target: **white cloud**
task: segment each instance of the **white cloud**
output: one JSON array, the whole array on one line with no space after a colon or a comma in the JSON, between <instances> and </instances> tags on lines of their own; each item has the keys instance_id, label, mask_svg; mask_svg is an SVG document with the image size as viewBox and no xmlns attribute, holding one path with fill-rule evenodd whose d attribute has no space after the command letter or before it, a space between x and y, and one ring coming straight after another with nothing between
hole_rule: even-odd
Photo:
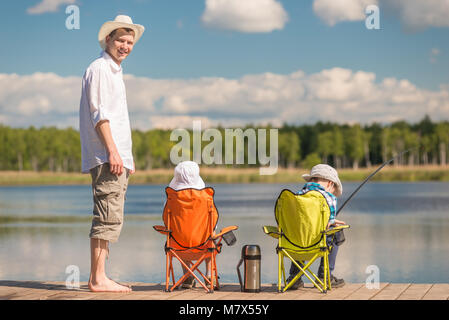
<instances>
[{"instance_id":1,"label":"white cloud","mask_svg":"<svg viewBox=\"0 0 449 320\"><path fill-rule=\"evenodd\" d=\"M375 0L314 0L313 7L314 13L327 24L330 26L334 26L336 24L340 22L347 21L360 21L365 19L365 10L368 5L377 5L379 1Z\"/></svg>"},{"instance_id":2,"label":"white cloud","mask_svg":"<svg viewBox=\"0 0 449 320\"><path fill-rule=\"evenodd\" d=\"M26 126L33 125L37 126L48 125L60 126L60 121L63 121L67 127L66 118L78 112L79 104L81 79L77 77L62 77L53 73L35 73L31 75L0 74L0 114L8 119L7 124L18 126ZM69 125L75 126L75 122Z\"/></svg>"},{"instance_id":3,"label":"white cloud","mask_svg":"<svg viewBox=\"0 0 449 320\"><path fill-rule=\"evenodd\" d=\"M343 101L364 100L370 99L371 95L377 93L377 89L374 82L375 78L375 74L360 71L355 73L348 69L334 68L333 69L325 70L317 74L311 75L307 84L310 97L315 100Z\"/></svg>"},{"instance_id":4,"label":"white cloud","mask_svg":"<svg viewBox=\"0 0 449 320\"><path fill-rule=\"evenodd\" d=\"M400 20L405 30L410 31L416 31L424 29L428 27L449 27L449 0L430 0L426 1L420 0L314 0L313 5L313 9L316 15L328 25L333 26L340 22L349 21L360 21L366 18L365 10L368 5L378 5L380 9L380 13L381 21L385 17L384 13L388 13Z\"/></svg>"},{"instance_id":5,"label":"white cloud","mask_svg":"<svg viewBox=\"0 0 449 320\"><path fill-rule=\"evenodd\" d=\"M206 0L206 7L201 19L205 26L213 28L249 33L261 33L274 31L283 29L288 20L288 16L281 3L275 0Z\"/></svg>"},{"instance_id":6,"label":"white cloud","mask_svg":"<svg viewBox=\"0 0 449 320\"><path fill-rule=\"evenodd\" d=\"M381 3L386 9L390 10L399 17L405 29L409 31L415 31L422 30L428 27L449 27L449 0L430 0L426 1L418 0L395 0L393 1L381 0Z\"/></svg>"},{"instance_id":7,"label":"white cloud","mask_svg":"<svg viewBox=\"0 0 449 320\"><path fill-rule=\"evenodd\" d=\"M49 112L51 109L51 104L48 98L45 96L41 94L37 94L21 100L16 109L20 112L19 113L26 116L30 116L37 113L41 113L45 114Z\"/></svg>"},{"instance_id":8,"label":"white cloud","mask_svg":"<svg viewBox=\"0 0 449 320\"><path fill-rule=\"evenodd\" d=\"M377 80L374 73L333 67L314 74L306 74L301 70L285 75L270 73L247 75L237 79L214 77L190 79L154 79L129 75L125 76L128 104L132 127L144 130L151 128L174 128L184 127L191 128L193 120L201 120L204 127L221 125L225 127L240 126L247 124L267 124L280 125L284 122L299 124L321 120L343 123L353 123L388 122L401 119L412 122L418 121L428 114L435 120L449 120L449 85L441 85L438 90L427 90L418 87L406 79L387 78ZM14 126L70 126L78 128L78 116L81 82L80 77L62 77L52 73L37 73L29 75L0 74L0 121L4 124Z\"/></svg>"},{"instance_id":9,"label":"white cloud","mask_svg":"<svg viewBox=\"0 0 449 320\"><path fill-rule=\"evenodd\" d=\"M30 14L42 14L48 12L56 12L61 5L69 4L73 4L77 1L75 0L42 0L34 6L27 9L27 13Z\"/></svg>"}]
</instances>

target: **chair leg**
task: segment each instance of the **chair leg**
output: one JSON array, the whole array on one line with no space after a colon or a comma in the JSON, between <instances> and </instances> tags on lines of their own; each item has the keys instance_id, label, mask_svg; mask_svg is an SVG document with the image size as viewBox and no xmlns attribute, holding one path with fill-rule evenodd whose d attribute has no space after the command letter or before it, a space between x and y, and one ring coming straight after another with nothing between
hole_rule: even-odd
<instances>
[{"instance_id":1,"label":"chair leg","mask_svg":"<svg viewBox=\"0 0 449 320\"><path fill-rule=\"evenodd\" d=\"M171 262L170 254L167 251L166 256L166 282L165 291L168 292L169 292L170 273L172 267Z\"/></svg>"},{"instance_id":2,"label":"chair leg","mask_svg":"<svg viewBox=\"0 0 449 320\"><path fill-rule=\"evenodd\" d=\"M329 273L328 257L327 253L326 253L323 258L324 265L323 280L323 293L325 293L327 292L327 288Z\"/></svg>"},{"instance_id":3,"label":"chair leg","mask_svg":"<svg viewBox=\"0 0 449 320\"><path fill-rule=\"evenodd\" d=\"M284 256L281 261L281 265L282 275L284 284L284 288L287 284L287 281L286 283L287 278L286 276L285 269Z\"/></svg>"},{"instance_id":4,"label":"chair leg","mask_svg":"<svg viewBox=\"0 0 449 320\"><path fill-rule=\"evenodd\" d=\"M216 290L220 290L220 287L218 279L218 272L216 264L216 258L215 256L214 263L215 275L216 287L215 285L216 289Z\"/></svg>"},{"instance_id":5,"label":"chair leg","mask_svg":"<svg viewBox=\"0 0 449 320\"><path fill-rule=\"evenodd\" d=\"M210 286L209 293L213 293L214 289L214 281L215 267L214 269L215 262L214 255L212 252L210 259L211 259L210 264L210 282Z\"/></svg>"},{"instance_id":6,"label":"chair leg","mask_svg":"<svg viewBox=\"0 0 449 320\"><path fill-rule=\"evenodd\" d=\"M322 287L323 283L319 279L313 272L311 272L309 268L316 259L318 257L318 253L317 252L309 261L309 262L302 267L297 264L298 269L299 268L300 272L294 277L297 278L303 274L310 280L315 287L319 289L320 292L324 292ZM292 262L296 264L296 262L294 259L287 251L283 250L285 254ZM317 280L320 285L319 286L306 271L309 271L313 277ZM289 285L287 283L287 287L283 289L285 290L288 289ZM290 285L292 282L294 281L290 281Z\"/></svg>"},{"instance_id":7,"label":"chair leg","mask_svg":"<svg viewBox=\"0 0 449 320\"><path fill-rule=\"evenodd\" d=\"M176 281L175 278L173 264L173 260L171 256L170 262L170 266L172 281L172 285L173 287Z\"/></svg>"},{"instance_id":8,"label":"chair leg","mask_svg":"<svg viewBox=\"0 0 449 320\"><path fill-rule=\"evenodd\" d=\"M327 253L326 257L327 265L328 282L328 287L330 291L332 289L331 284L331 277L330 270L329 261L329 257Z\"/></svg>"},{"instance_id":9,"label":"chair leg","mask_svg":"<svg viewBox=\"0 0 449 320\"><path fill-rule=\"evenodd\" d=\"M283 258L282 253L280 250L278 253L278 292L280 293L282 292L281 287L281 280L283 269ZM284 277L284 285L285 283L285 275ZM281 270L282 268L282 272Z\"/></svg>"},{"instance_id":10,"label":"chair leg","mask_svg":"<svg viewBox=\"0 0 449 320\"><path fill-rule=\"evenodd\" d=\"M203 288L207 291L209 290L205 284L198 277L194 272L195 271L201 272L196 268L204 261L204 260L206 256L204 255L191 267L187 266L183 260L175 253L171 253L178 259L182 266L184 266L188 272L181 277L171 289L171 291L173 291L175 287L176 288L181 284L182 284L185 279L189 276L189 274L193 276Z\"/></svg>"}]
</instances>

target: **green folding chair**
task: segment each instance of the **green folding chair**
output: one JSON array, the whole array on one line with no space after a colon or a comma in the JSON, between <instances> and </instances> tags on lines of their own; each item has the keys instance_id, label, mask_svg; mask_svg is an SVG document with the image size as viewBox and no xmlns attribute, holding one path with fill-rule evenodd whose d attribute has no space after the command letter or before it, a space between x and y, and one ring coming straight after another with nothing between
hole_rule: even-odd
<instances>
[{"instance_id":1,"label":"green folding chair","mask_svg":"<svg viewBox=\"0 0 449 320\"><path fill-rule=\"evenodd\" d=\"M280 194L276 202L275 209L275 218L278 226L264 226L263 231L268 235L278 240L276 251L278 255L278 292L285 292L304 274L319 291L325 293L331 288L331 284L328 255L331 249L327 244L326 238L343 229L349 228L349 225L340 226L327 230L327 226L330 214L330 210L325 198L319 191L310 191L302 195L296 194L289 190L284 189ZM297 266L300 271L288 284L286 280L284 261L285 257L289 259ZM323 280L319 279L316 274L311 271L310 267L317 258L324 258L324 276ZM284 288L280 289L283 277Z\"/></svg>"}]
</instances>

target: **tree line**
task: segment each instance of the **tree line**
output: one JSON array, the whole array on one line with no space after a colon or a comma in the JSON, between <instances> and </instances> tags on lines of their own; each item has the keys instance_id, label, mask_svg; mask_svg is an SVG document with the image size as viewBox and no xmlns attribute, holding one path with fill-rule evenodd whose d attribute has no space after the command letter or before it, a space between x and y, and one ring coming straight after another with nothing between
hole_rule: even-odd
<instances>
[{"instance_id":1,"label":"tree line","mask_svg":"<svg viewBox=\"0 0 449 320\"><path fill-rule=\"evenodd\" d=\"M356 124L339 124L327 122L318 122L314 124L296 125L283 125L278 131L278 143L279 167L303 167L308 168L319 162L327 163L337 168L349 168L368 167L382 163L405 150L412 150L396 161L394 165L403 165L407 166L431 164L445 166L449 163L449 121L432 122L427 115L420 122L411 124L401 120L388 125L383 125L376 123L364 125ZM8 126L0 125L0 170L19 170L70 172L79 172L81 168L81 153L79 132L72 128L62 129L47 127L12 128ZM169 168L174 166L170 160L170 152L178 141L170 141L171 130L152 129L147 131L132 130L133 150L137 170L147 170L155 168ZM211 142L202 141L202 148ZM217 128L224 136L224 128ZM258 165L240 165L233 165L237 167ZM248 125L245 129L254 127ZM244 150L248 150L246 144Z\"/></svg>"}]
</instances>

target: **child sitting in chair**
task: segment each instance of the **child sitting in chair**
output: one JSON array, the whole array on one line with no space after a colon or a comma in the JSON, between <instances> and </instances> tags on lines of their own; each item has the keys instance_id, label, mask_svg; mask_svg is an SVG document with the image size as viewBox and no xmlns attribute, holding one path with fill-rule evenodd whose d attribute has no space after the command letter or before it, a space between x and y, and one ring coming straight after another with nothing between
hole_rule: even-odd
<instances>
[{"instance_id":1,"label":"child sitting in chair","mask_svg":"<svg viewBox=\"0 0 449 320\"><path fill-rule=\"evenodd\" d=\"M325 164L318 164L312 168L310 174L304 174L303 177L306 181L306 183L302 189L297 194L303 194L311 190L319 191L325 198L330 208L330 215L327 229L331 228L331 227L345 224L345 222L336 219L335 217L337 206L337 197L341 196L343 188L336 170L330 166ZM333 237L328 237L327 242L328 246L332 245L332 249L329 254L329 266L331 277L331 285L335 288L340 287L344 285L344 279L337 279L333 274L338 249L338 245L334 241L332 244ZM299 271L298 267L292 262L287 282L289 282L297 275ZM324 262L322 257L318 271L318 277L323 280L324 277ZM304 284L301 278L299 278L290 289L297 289L304 286ZM303 265L301 261L297 261L299 265Z\"/></svg>"},{"instance_id":2,"label":"child sitting in chair","mask_svg":"<svg viewBox=\"0 0 449 320\"><path fill-rule=\"evenodd\" d=\"M177 191L188 188L201 189L205 188L205 184L201 177L199 173L199 167L197 163L192 161L183 161L176 166L174 170L174 176L169 185L169 187ZM191 253L184 253L180 252L179 255L186 264L191 267L193 261L198 259L199 253L198 255ZM195 280L193 276L191 276L186 279L182 285L182 288L189 289L195 286ZM209 273L210 267L210 259L206 259L206 275L210 277ZM182 265L184 274L188 272Z\"/></svg>"}]
</instances>

